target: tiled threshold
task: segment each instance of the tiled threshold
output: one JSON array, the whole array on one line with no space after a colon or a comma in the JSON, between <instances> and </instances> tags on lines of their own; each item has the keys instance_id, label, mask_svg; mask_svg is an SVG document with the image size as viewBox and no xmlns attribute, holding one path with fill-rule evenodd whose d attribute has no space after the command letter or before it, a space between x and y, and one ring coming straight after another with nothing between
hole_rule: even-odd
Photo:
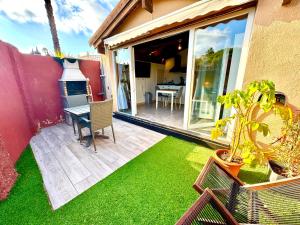
<instances>
[{"instance_id":1,"label":"tiled threshold","mask_svg":"<svg viewBox=\"0 0 300 225\"><path fill-rule=\"evenodd\" d=\"M210 136L201 135L201 134L190 131L185 130L178 128L173 127L163 124L151 121L144 118L136 117L137 116L128 115L124 113L115 112L114 117L139 126L167 135L172 136L199 144L209 148L216 149L224 148L228 148L229 147L229 143L225 141L217 140L212 140L208 137Z\"/></svg>"}]
</instances>

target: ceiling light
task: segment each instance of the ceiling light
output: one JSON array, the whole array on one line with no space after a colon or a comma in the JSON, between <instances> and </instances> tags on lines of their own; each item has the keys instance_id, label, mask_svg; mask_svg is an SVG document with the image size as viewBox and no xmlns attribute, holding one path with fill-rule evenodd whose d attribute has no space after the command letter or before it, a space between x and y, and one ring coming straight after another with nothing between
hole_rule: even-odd
<instances>
[{"instance_id":1,"label":"ceiling light","mask_svg":"<svg viewBox=\"0 0 300 225\"><path fill-rule=\"evenodd\" d=\"M182 50L182 44L181 46L182 39L179 39L178 50Z\"/></svg>"}]
</instances>

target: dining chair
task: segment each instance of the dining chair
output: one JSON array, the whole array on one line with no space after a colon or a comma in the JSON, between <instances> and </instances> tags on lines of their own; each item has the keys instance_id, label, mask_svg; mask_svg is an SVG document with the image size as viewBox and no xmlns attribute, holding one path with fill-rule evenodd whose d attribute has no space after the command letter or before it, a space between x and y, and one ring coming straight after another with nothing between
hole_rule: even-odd
<instances>
[{"instance_id":1,"label":"dining chair","mask_svg":"<svg viewBox=\"0 0 300 225\"><path fill-rule=\"evenodd\" d=\"M95 132L96 132L105 128L109 126L111 126L114 143L116 142L115 140L115 136L114 132L112 119L113 107L113 100L111 99L109 100L93 102L90 102L90 120L84 117L80 118L79 120L80 130L84 127L88 127L90 130L91 135L95 152L97 151L95 141Z\"/></svg>"},{"instance_id":2,"label":"dining chair","mask_svg":"<svg viewBox=\"0 0 300 225\"><path fill-rule=\"evenodd\" d=\"M160 100L165 108L166 104L166 101L168 97L168 95L165 95L161 93L158 93L158 99L157 100L158 102L160 97ZM156 91L161 90L163 90L158 87L160 86L155 86L155 94L156 92Z\"/></svg>"},{"instance_id":3,"label":"dining chair","mask_svg":"<svg viewBox=\"0 0 300 225\"><path fill-rule=\"evenodd\" d=\"M69 108L83 105L87 105L88 103L87 97L86 94L81 94L83 95L76 95L66 96L66 102L67 106L65 107ZM76 118L74 116L70 115L72 120L72 124L74 132L74 134L76 134L75 123Z\"/></svg>"},{"instance_id":4,"label":"dining chair","mask_svg":"<svg viewBox=\"0 0 300 225\"><path fill-rule=\"evenodd\" d=\"M175 106L177 105L177 106L180 110L181 106L182 100L183 91L183 87L180 87L176 93L174 94L173 98ZM166 107L169 103L170 101L171 103L171 97L172 99L171 95L167 95L169 96L166 96Z\"/></svg>"},{"instance_id":5,"label":"dining chair","mask_svg":"<svg viewBox=\"0 0 300 225\"><path fill-rule=\"evenodd\" d=\"M174 97L175 106L177 104L178 104L178 108L181 109L182 99L183 91L183 87L180 87L180 88Z\"/></svg>"}]
</instances>

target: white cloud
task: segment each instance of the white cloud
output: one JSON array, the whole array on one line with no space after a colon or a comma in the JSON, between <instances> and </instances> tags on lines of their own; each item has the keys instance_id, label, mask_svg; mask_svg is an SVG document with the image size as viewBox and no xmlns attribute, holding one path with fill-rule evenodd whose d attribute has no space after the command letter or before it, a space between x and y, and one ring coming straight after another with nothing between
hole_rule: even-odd
<instances>
[{"instance_id":1,"label":"white cloud","mask_svg":"<svg viewBox=\"0 0 300 225\"><path fill-rule=\"evenodd\" d=\"M226 29L222 30L218 29L206 30L208 29L198 29L196 32L196 44L195 42L196 48L195 53L198 57L202 55L203 54L205 54L208 49L209 48L213 48L215 52L226 47L229 47L230 43L230 37L231 39L230 32Z\"/></svg>"},{"instance_id":2,"label":"white cloud","mask_svg":"<svg viewBox=\"0 0 300 225\"><path fill-rule=\"evenodd\" d=\"M25 1L11 0L0 0L0 11L4 12L9 18L15 21L22 23L30 22L43 23L48 23L45 8L43 4L44 1L38 0L29 0Z\"/></svg>"},{"instance_id":3,"label":"white cloud","mask_svg":"<svg viewBox=\"0 0 300 225\"><path fill-rule=\"evenodd\" d=\"M113 8L118 1L119 0L88 0L90 1L82 0L52 0L52 4L57 28L58 31L69 33L73 31L73 32L77 33L82 32L89 35L98 28L101 23ZM24 1L16 0L0 0L0 11L4 12L10 19L16 21L20 23L33 22L41 24L48 24L47 14L45 9L43 0L28 0Z\"/></svg>"}]
</instances>

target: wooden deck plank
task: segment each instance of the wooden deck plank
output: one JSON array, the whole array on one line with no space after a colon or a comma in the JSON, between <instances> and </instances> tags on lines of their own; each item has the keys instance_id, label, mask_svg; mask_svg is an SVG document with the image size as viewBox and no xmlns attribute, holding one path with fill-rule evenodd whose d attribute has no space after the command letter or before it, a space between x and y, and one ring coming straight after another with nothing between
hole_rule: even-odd
<instances>
[{"instance_id":1,"label":"wooden deck plank","mask_svg":"<svg viewBox=\"0 0 300 225\"><path fill-rule=\"evenodd\" d=\"M67 146L70 142L66 138L61 136L59 132L56 136L57 131L56 127L52 127L55 129L47 129L46 133L48 137L44 139L44 142L46 142L50 145L52 145L51 150L51 151L56 158L61 167L65 172L72 183L77 183L85 179L91 175L89 172L81 163L77 158L70 150Z\"/></svg>"},{"instance_id":2,"label":"wooden deck plank","mask_svg":"<svg viewBox=\"0 0 300 225\"><path fill-rule=\"evenodd\" d=\"M113 142L111 129L106 127L105 132L109 139L96 139L97 152L95 152L92 146L87 148L81 145L74 134L72 126L63 123L43 129L31 140L31 146L36 159L42 174L45 188L48 193L49 199L53 209L57 209L89 188L106 177L125 164L142 153L154 144L162 140L165 136L156 132L116 119L113 120L116 139L116 143ZM85 129L83 133L88 134L89 130Z\"/></svg>"},{"instance_id":3,"label":"wooden deck plank","mask_svg":"<svg viewBox=\"0 0 300 225\"><path fill-rule=\"evenodd\" d=\"M92 155L92 153L87 153L83 146L79 145L76 143L72 143L72 144L68 146L74 155L79 159L83 166L85 166L94 177L99 180L103 179L106 175L111 173L113 171L112 170L98 163L97 162Z\"/></svg>"},{"instance_id":4,"label":"wooden deck plank","mask_svg":"<svg viewBox=\"0 0 300 225\"><path fill-rule=\"evenodd\" d=\"M85 191L98 182L99 182L99 178L98 178L93 175L90 176L85 179L74 185L76 189L79 192L77 193L81 193Z\"/></svg>"},{"instance_id":5,"label":"wooden deck plank","mask_svg":"<svg viewBox=\"0 0 300 225\"><path fill-rule=\"evenodd\" d=\"M78 193L69 179L67 175L61 167L57 160L51 152L43 154L35 154L37 153L34 149L33 151L42 175L44 183L44 186L48 194L49 199L52 205L53 209L56 209L71 200L78 195ZM35 149L37 148L32 148Z\"/></svg>"},{"instance_id":6,"label":"wooden deck plank","mask_svg":"<svg viewBox=\"0 0 300 225\"><path fill-rule=\"evenodd\" d=\"M53 153L57 160L59 162L72 183L77 183L85 179L91 175L91 174L82 164L77 158L70 150L67 146L63 146L60 148L56 149Z\"/></svg>"}]
</instances>

